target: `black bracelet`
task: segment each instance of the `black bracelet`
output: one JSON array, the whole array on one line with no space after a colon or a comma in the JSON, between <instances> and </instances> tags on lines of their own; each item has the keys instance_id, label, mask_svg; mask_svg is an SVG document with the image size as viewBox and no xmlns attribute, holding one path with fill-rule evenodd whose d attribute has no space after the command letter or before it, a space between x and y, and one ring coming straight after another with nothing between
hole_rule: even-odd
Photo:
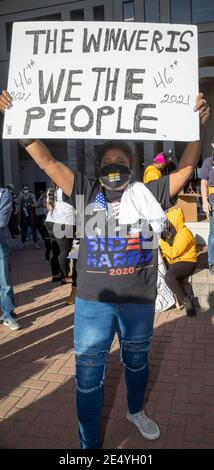
<instances>
[{"instance_id":1,"label":"black bracelet","mask_svg":"<svg viewBox=\"0 0 214 470\"><path fill-rule=\"evenodd\" d=\"M35 139L19 139L18 141L20 145L24 148L25 148L35 142Z\"/></svg>"}]
</instances>

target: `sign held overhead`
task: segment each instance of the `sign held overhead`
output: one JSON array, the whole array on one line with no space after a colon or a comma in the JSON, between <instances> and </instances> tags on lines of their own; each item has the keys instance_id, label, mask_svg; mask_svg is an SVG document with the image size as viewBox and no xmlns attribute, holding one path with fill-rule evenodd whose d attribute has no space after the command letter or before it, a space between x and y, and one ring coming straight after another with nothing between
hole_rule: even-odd
<instances>
[{"instance_id":1,"label":"sign held overhead","mask_svg":"<svg viewBox=\"0 0 214 470\"><path fill-rule=\"evenodd\" d=\"M78 138L148 140L175 140L190 141L199 139L199 117L193 110L195 99L198 93L198 65L197 32L196 26L146 23L68 22L31 22L27 23L14 23L8 82L8 91L13 99L13 107L5 113L3 138Z\"/></svg>"}]
</instances>

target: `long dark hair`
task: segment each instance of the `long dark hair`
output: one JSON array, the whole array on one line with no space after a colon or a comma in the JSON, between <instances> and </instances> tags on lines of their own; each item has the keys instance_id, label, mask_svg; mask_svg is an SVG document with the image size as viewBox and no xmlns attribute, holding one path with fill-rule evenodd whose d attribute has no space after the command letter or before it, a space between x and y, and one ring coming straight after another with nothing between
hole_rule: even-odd
<instances>
[{"instance_id":1,"label":"long dark hair","mask_svg":"<svg viewBox=\"0 0 214 470\"><path fill-rule=\"evenodd\" d=\"M47 195L47 203L50 208L51 212L53 212L55 205L55 203L57 199L56 190L57 192L58 187L54 182L54 181L51 182L51 186L48 190Z\"/></svg>"}]
</instances>

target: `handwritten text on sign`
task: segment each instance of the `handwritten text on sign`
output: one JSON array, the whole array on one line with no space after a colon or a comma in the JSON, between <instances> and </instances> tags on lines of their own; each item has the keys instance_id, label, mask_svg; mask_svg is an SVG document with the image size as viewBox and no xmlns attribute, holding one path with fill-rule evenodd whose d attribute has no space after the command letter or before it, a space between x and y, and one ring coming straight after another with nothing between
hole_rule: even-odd
<instances>
[{"instance_id":1,"label":"handwritten text on sign","mask_svg":"<svg viewBox=\"0 0 214 470\"><path fill-rule=\"evenodd\" d=\"M37 137L62 138L107 138L124 139L180 140L185 141L198 139L198 116L193 111L195 99L198 92L198 67L197 30L195 26L140 23L50 22L36 23L14 23L8 86L8 90L13 99L13 108L5 113L4 138Z\"/></svg>"}]
</instances>

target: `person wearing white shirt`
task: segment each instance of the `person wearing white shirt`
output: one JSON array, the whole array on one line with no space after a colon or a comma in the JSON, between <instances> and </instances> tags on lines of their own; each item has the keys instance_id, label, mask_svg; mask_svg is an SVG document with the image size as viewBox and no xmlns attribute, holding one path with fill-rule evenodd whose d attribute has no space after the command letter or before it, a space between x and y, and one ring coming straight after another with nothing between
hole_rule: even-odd
<instances>
[{"instance_id":1,"label":"person wearing white shirt","mask_svg":"<svg viewBox=\"0 0 214 470\"><path fill-rule=\"evenodd\" d=\"M47 204L48 212L45 223L50 239L52 251L50 259L50 263L52 272L52 281L54 282L60 280L63 284L72 281L68 277L69 265L67 257L72 245L73 233L73 209L71 205L63 201L63 195L62 190L53 183L47 194Z\"/></svg>"}]
</instances>

